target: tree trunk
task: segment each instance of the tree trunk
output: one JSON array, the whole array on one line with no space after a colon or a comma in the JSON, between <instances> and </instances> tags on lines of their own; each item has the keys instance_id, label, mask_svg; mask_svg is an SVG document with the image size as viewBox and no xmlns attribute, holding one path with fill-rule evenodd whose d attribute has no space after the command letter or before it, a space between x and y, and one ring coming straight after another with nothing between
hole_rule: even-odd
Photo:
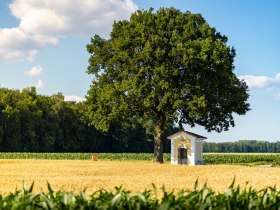
<instances>
[{"instance_id":1,"label":"tree trunk","mask_svg":"<svg viewBox=\"0 0 280 210\"><path fill-rule=\"evenodd\" d=\"M165 116L161 116L155 127L154 134L154 162L161 163L163 163L163 137L164 127L166 119L166 117Z\"/></svg>"}]
</instances>

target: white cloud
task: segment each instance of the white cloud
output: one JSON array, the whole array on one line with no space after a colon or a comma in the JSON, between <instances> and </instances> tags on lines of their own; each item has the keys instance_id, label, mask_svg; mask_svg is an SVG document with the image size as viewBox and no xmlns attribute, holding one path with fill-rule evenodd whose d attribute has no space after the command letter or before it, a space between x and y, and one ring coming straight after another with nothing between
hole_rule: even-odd
<instances>
[{"instance_id":1,"label":"white cloud","mask_svg":"<svg viewBox=\"0 0 280 210\"><path fill-rule=\"evenodd\" d=\"M96 33L104 36L108 36L114 20L127 19L130 17L131 13L138 9L137 5L131 0L13 0L9 7L12 14L19 19L20 23L18 27L10 28L0 28L0 41L1 45L0 52L0 58L7 60L17 60L22 59L32 61L41 49L46 45L57 45L59 41L58 37L70 35L86 35L90 36Z\"/></svg>"},{"instance_id":2,"label":"white cloud","mask_svg":"<svg viewBox=\"0 0 280 210\"><path fill-rule=\"evenodd\" d=\"M266 88L264 89L269 90L272 88L279 87L280 83L280 73L279 73L273 78L265 76L247 75L242 76L238 76L239 79L245 81L249 88ZM280 101L280 92L274 94L273 97L274 100Z\"/></svg>"},{"instance_id":3,"label":"white cloud","mask_svg":"<svg viewBox=\"0 0 280 210\"><path fill-rule=\"evenodd\" d=\"M34 86L38 89L40 89L44 87L45 85L42 80L39 79L35 85Z\"/></svg>"},{"instance_id":4,"label":"white cloud","mask_svg":"<svg viewBox=\"0 0 280 210\"><path fill-rule=\"evenodd\" d=\"M278 73L275 77L276 82L277 81L280 81L280 73Z\"/></svg>"},{"instance_id":5,"label":"white cloud","mask_svg":"<svg viewBox=\"0 0 280 210\"><path fill-rule=\"evenodd\" d=\"M18 28L0 28L0 41L1 45L0 50L0 58L7 60L16 60L21 59L28 60L32 61L40 49L46 45L50 44L51 45L57 45L58 43L58 38L43 35L33 34L28 33Z\"/></svg>"},{"instance_id":6,"label":"white cloud","mask_svg":"<svg viewBox=\"0 0 280 210\"><path fill-rule=\"evenodd\" d=\"M79 96L69 95L71 96L66 96L64 97L64 101L70 101L81 102L87 100L84 98Z\"/></svg>"},{"instance_id":7,"label":"white cloud","mask_svg":"<svg viewBox=\"0 0 280 210\"><path fill-rule=\"evenodd\" d=\"M96 33L104 35L108 35L114 20L126 19L130 17L131 13L138 9L137 5L131 0L60 0L56 1L52 0L14 0L9 6L12 13L15 16L21 21L19 26L22 30L38 34L53 35L81 34L92 35Z\"/></svg>"},{"instance_id":8,"label":"white cloud","mask_svg":"<svg viewBox=\"0 0 280 210\"><path fill-rule=\"evenodd\" d=\"M41 74L43 72L43 68L39 65L32 67L31 69L25 72L26 75L31 76L35 76Z\"/></svg>"},{"instance_id":9,"label":"white cloud","mask_svg":"<svg viewBox=\"0 0 280 210\"><path fill-rule=\"evenodd\" d=\"M278 74L274 77L276 78L272 78L265 76L261 76L249 75L239 76L237 77L241 80L244 80L249 87L250 88L267 88L272 86L275 85L280 82L280 74Z\"/></svg>"}]
</instances>

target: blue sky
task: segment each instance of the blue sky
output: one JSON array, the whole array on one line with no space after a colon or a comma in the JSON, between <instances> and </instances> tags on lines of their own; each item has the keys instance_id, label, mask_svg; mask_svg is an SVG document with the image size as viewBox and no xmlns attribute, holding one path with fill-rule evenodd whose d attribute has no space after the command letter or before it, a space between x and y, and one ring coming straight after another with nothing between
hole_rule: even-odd
<instances>
[{"instance_id":1,"label":"blue sky","mask_svg":"<svg viewBox=\"0 0 280 210\"><path fill-rule=\"evenodd\" d=\"M226 132L218 133L213 132L209 133L199 126L192 128L186 125L185 129L208 137L208 141L233 141L241 139L250 139L274 141L280 141L280 44L279 40L280 34L279 22L280 18L280 2L276 0L267 1L253 0L242 1L238 0L227 1L223 0L158 0L68 0L63 1L43 0L0 0L0 83L1 87L20 89L31 86L36 86L39 93L49 95L61 92L65 95L67 100L83 100L94 76L86 74L89 56L85 47L94 33L108 38L113 20L127 19L136 8L144 9L164 7L174 7L184 11L188 10L193 13L201 13L211 26L215 27L220 33L228 37L228 44L236 48L235 73L240 79L244 79L250 87L250 102L252 110L244 116L235 116L236 126Z\"/></svg>"}]
</instances>

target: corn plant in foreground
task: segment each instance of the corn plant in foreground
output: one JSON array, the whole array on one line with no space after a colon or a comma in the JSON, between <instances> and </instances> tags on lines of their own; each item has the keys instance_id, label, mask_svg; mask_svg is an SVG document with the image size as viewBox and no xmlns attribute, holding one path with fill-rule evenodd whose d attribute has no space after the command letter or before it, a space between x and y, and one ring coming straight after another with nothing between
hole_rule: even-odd
<instances>
[{"instance_id":1,"label":"corn plant in foreground","mask_svg":"<svg viewBox=\"0 0 280 210\"><path fill-rule=\"evenodd\" d=\"M43 192L36 194L32 194L33 184L31 185L29 189L23 188L23 190L14 192L7 195L0 195L0 210L13 209L44 209L49 210L72 209L129 209L133 210L142 209L158 209L162 210L173 209L271 209L280 210L280 192L274 187L270 187L258 191L251 188L247 188L241 189L239 186L235 187L233 182L229 187L227 191L223 193L216 193L210 189L205 184L203 188L199 189L198 184L196 181L194 191L189 191L183 190L178 193L171 192L167 192L164 187L162 189L163 197L157 198L155 186L153 191L148 191L146 190L137 194L134 194L121 188L116 188L115 192L112 192L102 189L88 196L85 191L78 194L62 191L54 192L48 183L48 192Z\"/></svg>"}]
</instances>

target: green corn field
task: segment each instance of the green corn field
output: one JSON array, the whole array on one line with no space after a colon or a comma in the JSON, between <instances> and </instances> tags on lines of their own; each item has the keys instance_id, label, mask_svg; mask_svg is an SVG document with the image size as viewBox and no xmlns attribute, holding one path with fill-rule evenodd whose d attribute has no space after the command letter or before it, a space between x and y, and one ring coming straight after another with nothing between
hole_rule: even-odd
<instances>
[{"instance_id":1,"label":"green corn field","mask_svg":"<svg viewBox=\"0 0 280 210\"><path fill-rule=\"evenodd\" d=\"M274 153L276 154L270 153L266 154L266 153L261 154L257 153L256 154L252 153L229 153L223 154L215 153L208 153L210 154L204 153L204 160L205 164L236 164L257 163L255 162L264 163L272 163L276 165L280 165L280 153ZM24 152L16 153L0 153L0 159L38 159L61 160L88 160L92 158L93 153L22 153ZM152 161L154 155L150 153L96 153L98 159L102 160L137 161ZM164 157L164 161L166 162L170 161L170 154L165 152Z\"/></svg>"}]
</instances>

